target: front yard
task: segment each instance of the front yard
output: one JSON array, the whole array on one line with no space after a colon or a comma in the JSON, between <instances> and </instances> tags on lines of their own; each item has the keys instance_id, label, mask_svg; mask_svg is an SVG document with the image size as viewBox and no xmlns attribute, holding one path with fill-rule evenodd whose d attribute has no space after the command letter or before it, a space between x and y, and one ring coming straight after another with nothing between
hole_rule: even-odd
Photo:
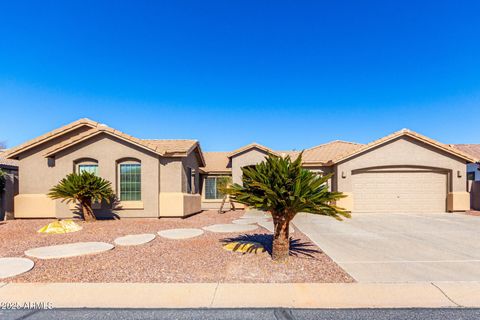
<instances>
[{"instance_id":1,"label":"front yard","mask_svg":"<svg viewBox=\"0 0 480 320\"><path fill-rule=\"evenodd\" d=\"M157 235L154 240L146 244L134 246L117 246L112 250L100 254L48 260L32 259L36 265L31 271L2 281L13 282L181 282L185 283L210 282L353 282L353 279L298 230L291 234L293 240L290 259L287 264L273 262L268 252L257 254L245 254L227 251L222 248L222 240L239 237L257 241L266 245L271 242L271 234L265 229L261 227L253 231L238 233L215 233L207 231L202 235L194 238L182 240L171 240L157 236L158 231L174 228L200 228L214 224L229 223L243 215L244 211L228 212L222 215L213 210L184 219L169 218L159 219L127 219L87 223L79 222L84 230L67 234L42 234L35 232L52 220L20 220L10 221L0 226L0 257L24 257L24 250L45 246L83 241L103 241L113 244L115 238L129 234L152 233Z\"/></svg>"}]
</instances>

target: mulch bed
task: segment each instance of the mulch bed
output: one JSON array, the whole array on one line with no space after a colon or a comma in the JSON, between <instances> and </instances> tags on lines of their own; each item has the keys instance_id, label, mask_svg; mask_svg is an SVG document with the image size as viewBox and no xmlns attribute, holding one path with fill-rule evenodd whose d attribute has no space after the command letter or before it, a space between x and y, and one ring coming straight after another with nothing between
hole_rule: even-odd
<instances>
[{"instance_id":1,"label":"mulch bed","mask_svg":"<svg viewBox=\"0 0 480 320\"><path fill-rule=\"evenodd\" d=\"M127 247L119 246L112 250L101 254L61 259L47 260L32 259L35 263L34 270L7 280L11 282L174 282L186 283L207 282L232 282L236 283L267 282L351 282L355 281L316 246L303 234L297 230L292 235L291 256L287 263L276 263L272 261L269 252L261 254L245 254L227 251L222 248L222 242L228 239L252 240L263 243L270 251L271 235L263 228L240 234L224 234L208 232L198 237L185 240L171 240L157 236L158 231L173 228L199 228L216 223L229 223L243 215L243 211L228 212L221 215L212 209L185 219L172 218L154 219L129 219L102 221L91 223L78 222L85 228L75 233L56 235L38 234L36 230L53 220L42 219L9 221L0 227L0 257L23 257L25 250L37 247L83 241L102 241L112 243L115 238L128 234L153 233L158 237L151 242L143 245Z\"/></svg>"}]
</instances>

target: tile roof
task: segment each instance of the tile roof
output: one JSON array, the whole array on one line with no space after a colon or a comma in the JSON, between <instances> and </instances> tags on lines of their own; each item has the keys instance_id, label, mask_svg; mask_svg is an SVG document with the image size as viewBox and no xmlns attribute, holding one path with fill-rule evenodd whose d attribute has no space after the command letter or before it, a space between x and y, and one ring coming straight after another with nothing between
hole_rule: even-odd
<instances>
[{"instance_id":1,"label":"tile roof","mask_svg":"<svg viewBox=\"0 0 480 320\"><path fill-rule=\"evenodd\" d=\"M356 143L337 140L326 143L304 150L303 157L303 162L308 165L308 164L313 165L313 164L326 165L330 164L333 160L343 155L348 154L358 149L364 145Z\"/></svg>"},{"instance_id":2,"label":"tile roof","mask_svg":"<svg viewBox=\"0 0 480 320\"><path fill-rule=\"evenodd\" d=\"M198 145L198 140L184 140L178 139L180 140L168 139L163 140L155 139L142 139L142 141L148 145L153 147L158 152L163 154L178 153L187 153L191 151L194 147Z\"/></svg>"},{"instance_id":3,"label":"tile roof","mask_svg":"<svg viewBox=\"0 0 480 320\"><path fill-rule=\"evenodd\" d=\"M45 157L52 156L60 151L80 142L102 133L106 133L163 156L177 156L181 157L186 156L195 149L197 149L199 159L202 165L204 164L204 158L197 140L145 140L134 137L100 123L87 119L80 119L61 128L52 131L35 139L29 141L9 151L6 156L13 157L19 153L43 142L84 125L90 126L90 129L52 146L46 150Z\"/></svg>"},{"instance_id":4,"label":"tile roof","mask_svg":"<svg viewBox=\"0 0 480 320\"><path fill-rule=\"evenodd\" d=\"M0 167L4 166L11 167L17 167L18 169L18 165L19 161L18 160L8 159L4 157L3 156L4 153L6 153L6 150L0 150Z\"/></svg>"},{"instance_id":5,"label":"tile roof","mask_svg":"<svg viewBox=\"0 0 480 320\"><path fill-rule=\"evenodd\" d=\"M458 149L461 151L470 155L478 161L480 161L480 144L452 144L451 146L454 148Z\"/></svg>"},{"instance_id":6,"label":"tile roof","mask_svg":"<svg viewBox=\"0 0 480 320\"><path fill-rule=\"evenodd\" d=\"M204 172L217 173L231 172L231 168L229 165L230 162L228 156L230 152L204 152L205 163L206 163L205 167L201 168Z\"/></svg>"},{"instance_id":7,"label":"tile roof","mask_svg":"<svg viewBox=\"0 0 480 320\"><path fill-rule=\"evenodd\" d=\"M472 156L458 149L446 144L441 143L435 140L408 129L403 129L398 131L367 144L362 146L356 149L351 152L333 159L331 163L337 163L344 160L382 144L395 139L401 136L407 136L435 147L446 152L454 155L468 161L473 162L477 161Z\"/></svg>"}]
</instances>

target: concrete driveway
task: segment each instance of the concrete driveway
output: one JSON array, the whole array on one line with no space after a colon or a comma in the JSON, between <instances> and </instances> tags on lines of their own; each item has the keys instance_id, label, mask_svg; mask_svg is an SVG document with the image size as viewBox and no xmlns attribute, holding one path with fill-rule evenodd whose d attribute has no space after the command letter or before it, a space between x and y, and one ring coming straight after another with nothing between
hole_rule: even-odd
<instances>
[{"instance_id":1,"label":"concrete driveway","mask_svg":"<svg viewBox=\"0 0 480 320\"><path fill-rule=\"evenodd\" d=\"M301 213L295 218L294 224L355 279L360 282L402 282L425 281L480 281L480 217L449 213L429 214L356 214L352 219L341 221L326 217Z\"/></svg>"}]
</instances>

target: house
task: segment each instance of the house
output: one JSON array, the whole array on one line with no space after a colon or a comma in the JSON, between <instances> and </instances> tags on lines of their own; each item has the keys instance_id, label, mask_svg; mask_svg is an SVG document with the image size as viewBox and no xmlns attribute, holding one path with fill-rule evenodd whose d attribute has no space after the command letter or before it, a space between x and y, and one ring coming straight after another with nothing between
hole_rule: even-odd
<instances>
[{"instance_id":1,"label":"house","mask_svg":"<svg viewBox=\"0 0 480 320\"><path fill-rule=\"evenodd\" d=\"M347 197L340 200L337 205L355 213L368 212L431 212L464 211L470 209L470 195L467 188L466 165L476 161L472 155L409 130L404 129L365 145L342 141L334 141L304 150L302 158L304 167L322 174L334 173L328 184L331 190L343 192ZM296 157L299 152L291 151L276 151L255 142L230 153L205 154L207 167L215 168L215 176L231 176L234 183L241 183L241 167L255 164L263 160L269 153L277 155ZM214 183L204 184L205 193L216 194L208 188L215 188ZM208 207L214 207L215 200L209 200ZM215 178L207 173L204 179ZM216 202L217 206L221 201L220 197Z\"/></svg>"},{"instance_id":2,"label":"house","mask_svg":"<svg viewBox=\"0 0 480 320\"><path fill-rule=\"evenodd\" d=\"M480 210L480 162L467 164L467 178L469 181L469 189L471 196L471 208L476 210ZM456 144L452 146L462 151L471 155L476 159L480 159L480 144Z\"/></svg>"},{"instance_id":3,"label":"house","mask_svg":"<svg viewBox=\"0 0 480 320\"><path fill-rule=\"evenodd\" d=\"M268 154L297 158L299 151L277 151L257 143L249 144L231 152L203 152L197 140L151 140L139 139L88 119L81 119L10 150L5 157L17 160L19 164L19 193L15 198L15 216L20 218L35 217L70 217L76 211L75 207L47 197L48 190L68 173L89 170L112 182L118 201L112 208L105 203L94 208L97 215L115 214L121 217L184 217L206 209L218 208L223 200L222 186L232 182L242 184L242 167L256 164L264 160ZM343 192L346 196L336 204L354 213L369 212L431 212L464 211L470 209L470 195L467 189L466 166L477 161L474 156L450 145L444 144L409 130L404 129L365 145L337 140L304 150L302 157L304 167L321 174L334 174L328 183L330 190Z\"/></svg>"},{"instance_id":4,"label":"house","mask_svg":"<svg viewBox=\"0 0 480 320\"><path fill-rule=\"evenodd\" d=\"M201 199L199 193L199 168L205 165L203 154L197 140L146 140L133 137L107 126L88 119L81 119L36 138L8 151L6 158L17 160L19 165L19 193L15 198L15 217L22 218L71 217L78 208L60 201L50 199L47 195L49 189L71 172L91 171L110 181L118 197L113 209L106 203L93 208L98 216L115 214L121 217L183 217L201 211Z\"/></svg>"},{"instance_id":5,"label":"house","mask_svg":"<svg viewBox=\"0 0 480 320\"><path fill-rule=\"evenodd\" d=\"M14 211L14 197L18 192L18 161L4 158L4 154L7 150L0 150L0 170L4 171L5 184L4 189L0 191L0 221L4 220L5 218L9 218L13 217Z\"/></svg>"}]
</instances>

